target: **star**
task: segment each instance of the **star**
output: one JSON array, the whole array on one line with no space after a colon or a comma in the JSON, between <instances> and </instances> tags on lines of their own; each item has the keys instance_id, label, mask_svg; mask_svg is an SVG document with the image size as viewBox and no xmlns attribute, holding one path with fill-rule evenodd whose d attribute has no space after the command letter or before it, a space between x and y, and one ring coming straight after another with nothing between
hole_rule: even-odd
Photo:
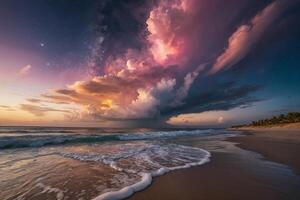
<instances>
[{"instance_id":1,"label":"star","mask_svg":"<svg viewBox=\"0 0 300 200\"><path fill-rule=\"evenodd\" d=\"M44 43L40 43L40 46L43 47L46 45Z\"/></svg>"}]
</instances>

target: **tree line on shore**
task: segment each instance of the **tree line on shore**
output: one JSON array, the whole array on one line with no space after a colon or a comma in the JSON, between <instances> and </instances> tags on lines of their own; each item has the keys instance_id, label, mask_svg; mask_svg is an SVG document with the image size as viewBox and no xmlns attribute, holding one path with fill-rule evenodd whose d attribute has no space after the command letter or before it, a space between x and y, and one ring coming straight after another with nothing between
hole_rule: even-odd
<instances>
[{"instance_id":1,"label":"tree line on shore","mask_svg":"<svg viewBox=\"0 0 300 200\"><path fill-rule=\"evenodd\" d=\"M290 113L278 115L279 116L273 116L272 118L257 120L259 121L252 121L252 123L243 125L232 126L233 128L237 128L247 126L265 126L278 125L282 124L295 123L300 122L300 112L290 112Z\"/></svg>"}]
</instances>

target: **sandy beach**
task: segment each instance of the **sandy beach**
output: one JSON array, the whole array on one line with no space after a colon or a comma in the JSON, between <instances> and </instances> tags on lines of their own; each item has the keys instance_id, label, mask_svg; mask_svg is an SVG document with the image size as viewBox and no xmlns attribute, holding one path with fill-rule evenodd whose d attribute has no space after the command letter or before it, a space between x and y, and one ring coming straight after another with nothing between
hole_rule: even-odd
<instances>
[{"instance_id":1,"label":"sandy beach","mask_svg":"<svg viewBox=\"0 0 300 200\"><path fill-rule=\"evenodd\" d=\"M300 129L296 130L289 130L291 131L283 130L274 130L270 131L264 130L249 131L254 134L246 137L240 137L232 138L229 140L239 143L237 146L242 147L241 148L257 152L263 155L265 159L284 164L290 167L300 176L300 163L299 159L300 147Z\"/></svg>"},{"instance_id":2,"label":"sandy beach","mask_svg":"<svg viewBox=\"0 0 300 200\"><path fill-rule=\"evenodd\" d=\"M264 130L248 131L246 136L232 137L220 143L220 149L211 150L212 154L211 162L205 165L183 170L175 171L155 179L152 185L147 189L132 196L129 200L149 200L162 199L166 200L187 199L191 200L226 199L290 199L300 199L300 193L299 189L300 183L300 179L299 175L300 169L299 155L300 151L300 130L283 130L277 131L265 129Z\"/></svg>"},{"instance_id":3,"label":"sandy beach","mask_svg":"<svg viewBox=\"0 0 300 200\"><path fill-rule=\"evenodd\" d=\"M0 0L0 200L253 200L300 200L300 23L300 0L89 0Z\"/></svg>"},{"instance_id":4,"label":"sandy beach","mask_svg":"<svg viewBox=\"0 0 300 200\"><path fill-rule=\"evenodd\" d=\"M300 136L299 131L284 131L280 130L261 131L234 131L223 129L184 130L137 133L116 133L116 135L95 135L95 129L91 135L85 134L91 130L80 130L81 135L74 134L75 129L69 130L63 128L58 136L57 133L58 129L26 129L27 133L21 133L11 128L9 133L2 133L0 157L0 200L31 199L56 199L60 200L75 199L116 199L100 196L102 195L123 194L118 199L128 198L135 200L189 200L234 199L255 199L296 200L300 199L300 168L298 156L300 152ZM130 196L133 186L138 183L147 184L136 191L140 191ZM167 166L169 170L167 174L157 173L163 168L160 166ZM149 172L146 180L142 179L138 172ZM153 177L150 173L160 175ZM31 136L27 135L30 130ZM24 132L24 128L19 129ZM39 146L29 146L34 144Z\"/></svg>"}]
</instances>

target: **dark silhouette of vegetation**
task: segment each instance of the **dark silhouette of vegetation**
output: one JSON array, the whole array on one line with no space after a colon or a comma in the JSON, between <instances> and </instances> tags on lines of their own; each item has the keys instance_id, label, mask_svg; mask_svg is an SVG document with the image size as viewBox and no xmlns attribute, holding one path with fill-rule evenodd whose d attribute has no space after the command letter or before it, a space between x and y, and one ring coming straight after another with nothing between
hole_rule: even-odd
<instances>
[{"instance_id":1,"label":"dark silhouette of vegetation","mask_svg":"<svg viewBox=\"0 0 300 200\"><path fill-rule=\"evenodd\" d=\"M250 124L242 125L232 126L232 128L236 128L248 126L267 126L278 125L282 124L295 123L300 122L300 113L298 112L292 112L285 114L280 114L282 115L271 117L273 118L259 120L257 121L252 121L252 123Z\"/></svg>"}]
</instances>

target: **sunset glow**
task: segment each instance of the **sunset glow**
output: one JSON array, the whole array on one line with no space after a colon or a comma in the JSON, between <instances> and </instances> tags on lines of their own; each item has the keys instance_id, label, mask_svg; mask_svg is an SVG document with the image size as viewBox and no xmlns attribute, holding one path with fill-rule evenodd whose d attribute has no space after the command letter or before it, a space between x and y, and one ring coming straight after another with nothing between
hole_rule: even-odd
<instances>
[{"instance_id":1,"label":"sunset glow","mask_svg":"<svg viewBox=\"0 0 300 200\"><path fill-rule=\"evenodd\" d=\"M299 96L296 76L299 72L291 51L288 58L279 49L273 52L268 49L275 45L269 38L271 35L280 37L282 29L289 27L292 35L296 36L298 30L292 30L289 25L297 18L290 11L297 1L280 1L253 3L253 9L248 10L244 17L232 15L229 23L224 21L231 12L230 8L225 8L223 14L212 15L214 6L223 6L205 1L188 0L160 0L153 4L149 3L143 11L142 5L131 4L133 15L121 22L113 17L103 21L97 21L100 15L96 10L88 14L84 12L76 25L70 25L75 32L73 41L59 36L69 32L69 28L48 37L46 28L31 19L24 18L25 27L16 22L11 21L11 27L0 33L0 125L8 123L16 125L21 124L36 125L49 123L70 124L70 120L82 124L86 123L101 126L105 124L129 124L142 120L156 122L161 125L178 125L185 121L190 121L193 126L234 123L239 117L231 115L229 122L223 115L211 114L225 111L230 114L232 109L241 109L263 104L265 100L274 99L275 104L264 106L261 112L257 111L257 115L264 116L263 110L272 110L281 109L290 110L298 105ZM292 72L291 78L296 81L277 90L284 90L295 100L279 98L271 95L273 79L264 77L273 77L282 69L288 74ZM292 36L287 39L282 37L277 41L286 48L295 43ZM270 59L270 53L273 59L282 59L280 66L276 67ZM236 7L242 10L251 4L238 2ZM10 36L9 31L20 29L24 32L23 36L15 31ZM79 21L89 16L94 16L90 22ZM29 37L32 27L38 27L33 36ZM114 31L112 24L124 24L114 28L122 31ZM122 29L132 23L132 33L128 28ZM52 20L45 17L40 19L41 23L47 23L42 20ZM11 18L2 14L2 19L7 18L9 23ZM95 30L90 30L82 27L95 27ZM252 80L258 76L258 82ZM66 25L72 22L65 20Z\"/></svg>"}]
</instances>

